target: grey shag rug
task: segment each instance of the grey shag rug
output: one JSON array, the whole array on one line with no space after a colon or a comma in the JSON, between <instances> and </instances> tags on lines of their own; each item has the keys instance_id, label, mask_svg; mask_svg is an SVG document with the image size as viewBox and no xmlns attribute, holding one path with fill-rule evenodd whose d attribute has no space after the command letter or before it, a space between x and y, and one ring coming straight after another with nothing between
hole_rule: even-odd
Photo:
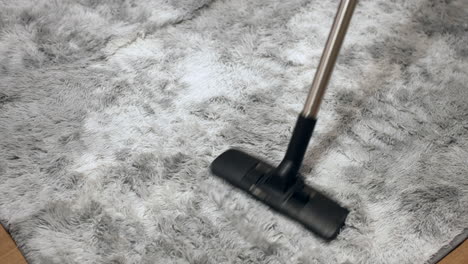
<instances>
[{"instance_id":1,"label":"grey shag rug","mask_svg":"<svg viewBox=\"0 0 468 264\"><path fill-rule=\"evenodd\" d=\"M303 229L210 175L208 165L221 152L234 145L266 160L278 162L286 148L292 127L304 101L336 10L338 1L178 0L80 0L0 1L0 221L9 230L30 263L422 263L435 261L432 256L468 228L468 2L464 0L360 1L320 113L320 119L302 171L311 185L325 192L351 210L346 227L334 242L325 243Z\"/></svg>"}]
</instances>

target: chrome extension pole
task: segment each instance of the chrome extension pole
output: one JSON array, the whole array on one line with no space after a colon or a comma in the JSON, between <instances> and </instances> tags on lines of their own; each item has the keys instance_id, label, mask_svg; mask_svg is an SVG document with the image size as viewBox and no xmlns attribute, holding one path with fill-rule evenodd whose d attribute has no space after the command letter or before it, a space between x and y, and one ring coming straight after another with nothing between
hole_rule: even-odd
<instances>
[{"instance_id":1,"label":"chrome extension pole","mask_svg":"<svg viewBox=\"0 0 468 264\"><path fill-rule=\"evenodd\" d=\"M321 102L328 84L331 75L340 49L342 44L357 2L357 0L341 0L333 24L332 28L329 34L328 39L318 66L309 92L303 109L301 115L307 118L317 119L317 116Z\"/></svg>"}]
</instances>

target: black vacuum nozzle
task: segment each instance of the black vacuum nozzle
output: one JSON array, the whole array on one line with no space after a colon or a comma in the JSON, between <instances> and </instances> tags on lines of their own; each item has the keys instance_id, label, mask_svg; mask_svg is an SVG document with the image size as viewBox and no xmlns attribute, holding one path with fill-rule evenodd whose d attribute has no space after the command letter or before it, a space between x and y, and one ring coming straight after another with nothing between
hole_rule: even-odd
<instances>
[{"instance_id":1,"label":"black vacuum nozzle","mask_svg":"<svg viewBox=\"0 0 468 264\"><path fill-rule=\"evenodd\" d=\"M285 189L282 185L277 183L277 178L274 167L258 159L238 150L230 149L215 159L211 165L211 169L214 174L246 192L275 210L293 219L324 239L329 240L334 239L344 224L348 211L332 200L305 184L299 176L292 185Z\"/></svg>"}]
</instances>

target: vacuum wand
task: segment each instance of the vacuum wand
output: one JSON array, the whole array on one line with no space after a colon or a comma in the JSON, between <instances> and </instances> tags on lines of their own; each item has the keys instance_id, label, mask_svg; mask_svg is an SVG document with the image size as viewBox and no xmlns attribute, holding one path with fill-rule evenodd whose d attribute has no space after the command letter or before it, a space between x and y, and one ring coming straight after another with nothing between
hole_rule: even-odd
<instances>
[{"instance_id":1,"label":"vacuum wand","mask_svg":"<svg viewBox=\"0 0 468 264\"><path fill-rule=\"evenodd\" d=\"M329 80L354 9L358 0L341 0L339 7L314 79L303 110L299 115L289 144L284 158L279 165L275 167L255 157L236 149L229 149L216 158L211 165L212 172L232 185L242 190L271 208L301 224L308 229L326 240L330 240L336 237L344 223L349 212L348 210L323 194L307 185L298 173L314 129L320 104Z\"/></svg>"},{"instance_id":2,"label":"vacuum wand","mask_svg":"<svg viewBox=\"0 0 468 264\"><path fill-rule=\"evenodd\" d=\"M305 154L316 123L318 111L334 67L338 55L354 10L358 0L342 0L339 5L337 12L322 55L313 81L305 103L304 108L299 116L290 142L284 158L276 170L280 181L286 188L292 184L296 179Z\"/></svg>"},{"instance_id":3,"label":"vacuum wand","mask_svg":"<svg viewBox=\"0 0 468 264\"><path fill-rule=\"evenodd\" d=\"M311 117L316 119L322 99L326 89L342 44L357 2L357 0L343 0L341 1L330 32L318 66L315 75L314 79L301 114L305 117L309 118Z\"/></svg>"}]
</instances>

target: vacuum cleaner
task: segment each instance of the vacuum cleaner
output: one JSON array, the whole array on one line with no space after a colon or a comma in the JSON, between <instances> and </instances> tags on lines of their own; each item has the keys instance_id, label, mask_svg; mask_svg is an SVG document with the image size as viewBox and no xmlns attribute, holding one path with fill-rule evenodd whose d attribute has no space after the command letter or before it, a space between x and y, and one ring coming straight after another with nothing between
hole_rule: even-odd
<instances>
[{"instance_id":1,"label":"vacuum cleaner","mask_svg":"<svg viewBox=\"0 0 468 264\"><path fill-rule=\"evenodd\" d=\"M326 240L332 240L337 236L343 226L349 211L331 199L306 184L303 177L298 173L315 126L320 105L353 13L358 0L341 0L334 21L303 109L298 118L284 158L277 167L271 165L255 157L236 149L230 149L223 153L212 162L211 167L212 172L232 185L244 191L276 211L299 223L320 237Z\"/></svg>"}]
</instances>

